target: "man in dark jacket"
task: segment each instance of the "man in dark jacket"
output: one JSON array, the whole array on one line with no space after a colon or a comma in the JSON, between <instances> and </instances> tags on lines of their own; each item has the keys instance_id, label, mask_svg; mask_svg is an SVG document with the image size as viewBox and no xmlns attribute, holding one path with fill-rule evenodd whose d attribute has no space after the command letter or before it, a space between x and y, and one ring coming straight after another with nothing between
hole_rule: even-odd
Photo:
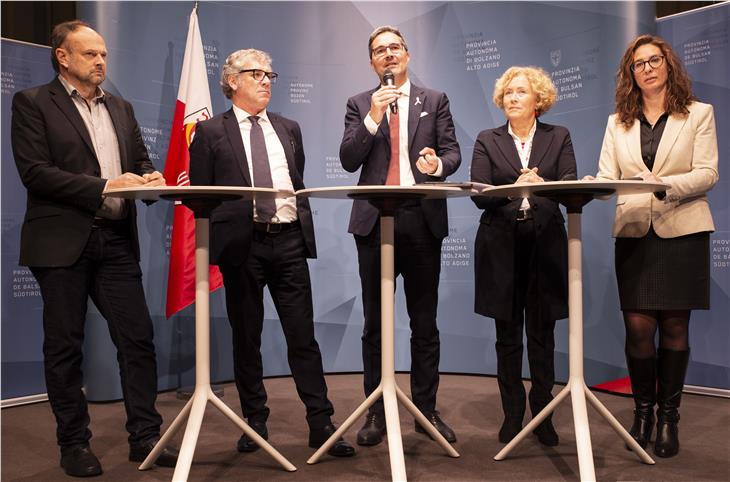
<instances>
[{"instance_id":1,"label":"man in dark jacket","mask_svg":"<svg viewBox=\"0 0 730 482\"><path fill-rule=\"evenodd\" d=\"M83 21L70 21L58 25L53 29L51 59L58 76L48 84L17 93L13 98L11 135L14 156L20 177L28 192L26 213L21 233L20 264L29 267L39 284L43 300L44 352L45 377L49 400L57 422L57 440L61 450L61 465L68 475L82 477L102 474L101 464L88 446L91 436L86 399L82 391L82 349L87 302L90 296L108 323L112 340L117 348L130 444L129 460L143 461L159 439L161 418L155 407L157 391L157 375L152 323L147 307L141 280L135 206L133 202L101 196L105 190L124 187L161 186L165 181L149 160L131 104L102 90L100 84L105 80L107 52L103 38ZM156 461L160 465L175 467L177 455L172 449L166 449Z\"/></svg>"}]
</instances>

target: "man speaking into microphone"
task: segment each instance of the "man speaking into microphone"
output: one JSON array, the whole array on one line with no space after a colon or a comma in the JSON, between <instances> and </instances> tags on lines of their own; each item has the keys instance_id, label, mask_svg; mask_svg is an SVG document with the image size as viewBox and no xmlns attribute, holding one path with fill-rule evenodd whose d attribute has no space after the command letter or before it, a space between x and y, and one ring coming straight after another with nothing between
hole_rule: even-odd
<instances>
[{"instance_id":1,"label":"man speaking into microphone","mask_svg":"<svg viewBox=\"0 0 730 482\"><path fill-rule=\"evenodd\" d=\"M351 173L360 170L359 185L398 185L407 186L430 181L442 181L458 169L461 157L447 97L444 93L413 85L408 78L407 68L410 58L406 41L398 28L381 25L370 35L368 45L370 63L380 82L378 87L353 96L347 101L344 136L339 150L342 167ZM395 276L402 275L411 330L411 396L416 405L448 442L457 440L453 430L441 419L435 405L439 379L440 342L436 319L440 270L441 242L448 232L446 200L415 200L404 203L395 214ZM354 235L358 254L364 314L362 345L365 394L369 395L378 387L381 375L380 229L378 210L366 200L354 200L348 231ZM382 398L370 408L365 424L356 436L359 445L378 445L381 441L386 429ZM416 422L416 432L427 433Z\"/></svg>"}]
</instances>

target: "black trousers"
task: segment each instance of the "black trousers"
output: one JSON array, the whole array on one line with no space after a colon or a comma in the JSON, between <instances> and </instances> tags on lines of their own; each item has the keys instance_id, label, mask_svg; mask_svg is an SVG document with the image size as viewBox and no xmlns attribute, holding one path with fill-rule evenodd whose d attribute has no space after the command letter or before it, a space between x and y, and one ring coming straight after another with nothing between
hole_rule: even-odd
<instances>
[{"instance_id":1,"label":"black trousers","mask_svg":"<svg viewBox=\"0 0 730 482\"><path fill-rule=\"evenodd\" d=\"M411 394L415 405L424 413L435 411L439 378L440 342L436 319L440 270L440 257L442 240L435 237L427 226L420 205L398 209L395 218L395 276L401 275L403 279L407 311L410 319L411 339ZM368 236L355 235L363 297L364 325L362 340L362 349L365 394L369 395L377 388L381 378L381 311L380 228L379 223ZM383 412L382 398L369 409L374 412Z\"/></svg>"},{"instance_id":2,"label":"black trousers","mask_svg":"<svg viewBox=\"0 0 730 482\"><path fill-rule=\"evenodd\" d=\"M263 369L260 348L264 317L263 288L268 287L280 319L287 346L287 357L299 397L306 406L306 418L310 429L319 429L330 423L334 410L328 398L320 350L314 335L312 292L303 236L300 229L273 234L254 231L250 254L247 261L239 266L220 265L226 292L227 311L233 334L234 374L244 416L250 421L266 421L270 411L266 405L267 395L263 382Z\"/></svg>"},{"instance_id":3,"label":"black trousers","mask_svg":"<svg viewBox=\"0 0 730 482\"><path fill-rule=\"evenodd\" d=\"M540 412L553 398L551 393L554 383L554 334L555 320L542 320L536 306L536 298L539 294L536 269L534 260L536 244L534 220L517 221L515 236L516 240L514 265L515 289L513 299L513 312L518 314L511 320L495 320L498 384L505 416L522 418L525 412L526 396L522 378L523 340L523 325L526 330L528 358L532 385L529 394L530 409L533 416Z\"/></svg>"},{"instance_id":4,"label":"black trousers","mask_svg":"<svg viewBox=\"0 0 730 482\"><path fill-rule=\"evenodd\" d=\"M138 444L159 436L162 420L154 405L157 393L157 374L152 322L147 307L141 280L141 270L132 250L127 229L94 228L79 260L72 266L61 268L30 267L40 287L44 304L43 311L44 338L43 347L46 384L50 403L57 422L57 442L62 447L89 442L92 434L88 427L90 421L86 399L82 391L82 350L87 303L89 296L107 321L112 340L116 347L127 419L126 428L129 433L129 444Z\"/></svg>"}]
</instances>

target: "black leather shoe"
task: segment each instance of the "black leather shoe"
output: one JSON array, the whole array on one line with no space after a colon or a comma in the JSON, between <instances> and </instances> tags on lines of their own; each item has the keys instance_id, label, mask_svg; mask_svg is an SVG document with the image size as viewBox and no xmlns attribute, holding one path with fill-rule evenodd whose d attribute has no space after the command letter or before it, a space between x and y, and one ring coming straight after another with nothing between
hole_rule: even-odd
<instances>
[{"instance_id":1,"label":"black leather shoe","mask_svg":"<svg viewBox=\"0 0 730 482\"><path fill-rule=\"evenodd\" d=\"M100 463L98 459L91 450L88 444L79 444L61 448L61 459L60 464L67 475L75 477L88 477L101 475L103 471Z\"/></svg>"},{"instance_id":2,"label":"black leather shoe","mask_svg":"<svg viewBox=\"0 0 730 482\"><path fill-rule=\"evenodd\" d=\"M143 462L159 441L159 437L140 444L130 445L129 457L129 461L138 462ZM170 447L164 447L154 462L157 466L174 468L176 465L178 457L178 451Z\"/></svg>"},{"instance_id":3,"label":"black leather shoe","mask_svg":"<svg viewBox=\"0 0 730 482\"><path fill-rule=\"evenodd\" d=\"M504 421L500 429L498 437L501 443L508 443L521 431L523 418L521 417L505 417Z\"/></svg>"},{"instance_id":4,"label":"black leather shoe","mask_svg":"<svg viewBox=\"0 0 730 482\"><path fill-rule=\"evenodd\" d=\"M547 446L557 446L559 443L559 437L555 430L551 421L551 418L547 418L541 423L538 426L533 432L537 437L540 443Z\"/></svg>"},{"instance_id":5,"label":"black leather shoe","mask_svg":"<svg viewBox=\"0 0 730 482\"><path fill-rule=\"evenodd\" d=\"M363 446L372 446L380 444L383 440L383 436L387 432L385 420L385 415L382 413L373 412L368 414L366 421L362 428L357 432L357 444Z\"/></svg>"},{"instance_id":6,"label":"black leather shoe","mask_svg":"<svg viewBox=\"0 0 730 482\"><path fill-rule=\"evenodd\" d=\"M454 431L446 424L442 420L438 411L434 411L429 413L423 413L429 421L449 443L453 443L457 441ZM425 434L432 438L418 422L415 422L415 432Z\"/></svg>"},{"instance_id":7,"label":"black leather shoe","mask_svg":"<svg viewBox=\"0 0 730 482\"><path fill-rule=\"evenodd\" d=\"M330 423L322 428L318 429L310 429L309 440L309 447L314 448L319 448L335 433L336 429L334 425ZM339 457L349 457L355 455L355 449L341 437L330 447L327 453L332 456Z\"/></svg>"},{"instance_id":8,"label":"black leather shoe","mask_svg":"<svg viewBox=\"0 0 730 482\"><path fill-rule=\"evenodd\" d=\"M248 435L244 434L238 439L237 448L238 452L246 453L253 452L259 449L259 445L252 440ZM249 421L248 423L251 428L264 439L268 441L268 430L265 422L259 421Z\"/></svg>"}]
</instances>

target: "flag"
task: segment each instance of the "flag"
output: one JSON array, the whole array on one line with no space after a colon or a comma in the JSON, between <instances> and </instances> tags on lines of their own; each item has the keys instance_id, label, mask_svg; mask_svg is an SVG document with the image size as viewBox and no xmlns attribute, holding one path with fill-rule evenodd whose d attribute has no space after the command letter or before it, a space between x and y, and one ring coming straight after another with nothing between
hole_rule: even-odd
<instances>
[{"instance_id":1,"label":"flag","mask_svg":"<svg viewBox=\"0 0 730 482\"><path fill-rule=\"evenodd\" d=\"M189 185L188 171L190 162L188 148L193 138L197 122L208 119L212 116L212 108L202 41L198 23L197 6L191 12L183 62L169 145L165 163L164 174L167 186L182 186ZM175 203L169 266L166 311L167 318L195 302L195 220L191 210L179 203ZM210 266L210 290L214 291L222 286L222 276L216 266Z\"/></svg>"}]
</instances>

